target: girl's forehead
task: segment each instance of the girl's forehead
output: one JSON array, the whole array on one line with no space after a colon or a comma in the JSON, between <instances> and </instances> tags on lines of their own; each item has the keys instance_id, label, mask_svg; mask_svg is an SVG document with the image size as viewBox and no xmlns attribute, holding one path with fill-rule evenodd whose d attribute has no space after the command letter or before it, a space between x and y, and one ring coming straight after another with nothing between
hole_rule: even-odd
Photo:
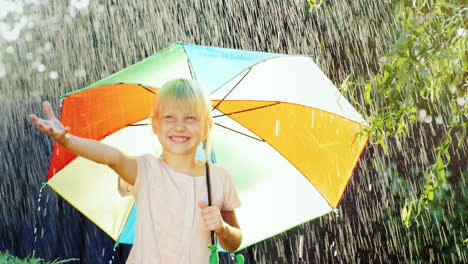
<instances>
[{"instance_id":1,"label":"girl's forehead","mask_svg":"<svg viewBox=\"0 0 468 264\"><path fill-rule=\"evenodd\" d=\"M173 112L182 113L188 113L193 114L197 113L196 109L197 108L189 104L177 103L169 103L162 106L161 105L160 111L166 113L170 112L175 113Z\"/></svg>"}]
</instances>

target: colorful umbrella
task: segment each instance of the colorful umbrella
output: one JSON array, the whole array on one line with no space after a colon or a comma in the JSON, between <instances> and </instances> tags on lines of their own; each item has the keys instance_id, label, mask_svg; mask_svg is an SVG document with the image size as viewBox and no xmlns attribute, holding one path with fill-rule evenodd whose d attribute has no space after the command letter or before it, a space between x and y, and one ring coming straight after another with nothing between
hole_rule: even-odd
<instances>
[{"instance_id":1,"label":"colorful umbrella","mask_svg":"<svg viewBox=\"0 0 468 264\"><path fill-rule=\"evenodd\" d=\"M147 124L155 93L166 81L176 78L198 79L209 91L214 106L213 149L212 161L221 164L230 170L236 184L243 206L236 211L243 234L242 248L250 245L332 211L337 206L368 138L360 132L365 124L362 118L318 67L311 56L296 56L210 47L176 43L171 47L89 86L62 96L61 123L72 128L73 135L99 140L117 147L132 155L162 152L156 138ZM132 197L121 198L117 190L118 177L110 168L76 156L55 143L47 178L48 185L119 243L132 243L134 231L136 206Z\"/></svg>"}]
</instances>

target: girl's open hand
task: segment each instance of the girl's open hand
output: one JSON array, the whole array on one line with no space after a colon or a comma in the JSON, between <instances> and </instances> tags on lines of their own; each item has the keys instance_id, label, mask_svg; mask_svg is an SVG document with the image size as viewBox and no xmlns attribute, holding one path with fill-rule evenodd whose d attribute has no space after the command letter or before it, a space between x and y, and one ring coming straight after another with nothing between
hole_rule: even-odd
<instances>
[{"instance_id":1,"label":"girl's open hand","mask_svg":"<svg viewBox=\"0 0 468 264\"><path fill-rule=\"evenodd\" d=\"M204 202L200 201L197 203L201 210L201 215L204 222L207 226L209 230L213 230L217 233L223 233L223 232L225 228L225 222L224 222L220 211L218 207L216 206L207 206Z\"/></svg>"},{"instance_id":2,"label":"girl's open hand","mask_svg":"<svg viewBox=\"0 0 468 264\"><path fill-rule=\"evenodd\" d=\"M38 127L40 131L45 133L49 135L56 141L60 144L63 144L66 139L66 135L70 128L68 127L64 127L62 123L57 119L49 102L45 101L42 103L43 109L47 119L42 119L31 113L29 116L33 123Z\"/></svg>"}]
</instances>

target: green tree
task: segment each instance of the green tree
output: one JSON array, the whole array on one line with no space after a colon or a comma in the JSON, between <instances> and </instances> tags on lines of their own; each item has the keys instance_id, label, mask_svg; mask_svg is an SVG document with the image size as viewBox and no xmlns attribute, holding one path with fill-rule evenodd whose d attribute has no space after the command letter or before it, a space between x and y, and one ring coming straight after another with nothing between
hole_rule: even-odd
<instances>
[{"instance_id":1,"label":"green tree","mask_svg":"<svg viewBox=\"0 0 468 264\"><path fill-rule=\"evenodd\" d=\"M465 139L468 125L467 62L467 50L468 36L466 27L467 21L467 6L458 1L433 0L417 1L404 0L394 2L395 17L398 22L397 34L399 37L389 52L380 56L381 67L372 80L365 82L355 82L350 74L340 87L344 93L357 91L358 96L362 96L369 109L367 121L371 124L366 131L369 135L370 143L381 145L387 152L387 137L403 138L413 136L411 128L414 123L419 121L431 123L434 116L444 128L444 135L440 137L433 150L433 162L420 171L424 179L423 188L419 197L406 203L402 210L402 221L408 227L421 213L421 209L433 201L438 187L446 185L447 167L451 162L450 147L460 147ZM458 137L458 142L453 142L454 134Z\"/></svg>"}]
</instances>

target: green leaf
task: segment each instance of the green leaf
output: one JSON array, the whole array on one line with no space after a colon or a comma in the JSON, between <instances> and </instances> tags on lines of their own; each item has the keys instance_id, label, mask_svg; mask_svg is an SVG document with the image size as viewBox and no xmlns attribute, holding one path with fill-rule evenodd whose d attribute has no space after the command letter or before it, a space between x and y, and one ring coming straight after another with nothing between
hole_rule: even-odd
<instances>
[{"instance_id":1,"label":"green leaf","mask_svg":"<svg viewBox=\"0 0 468 264\"><path fill-rule=\"evenodd\" d=\"M371 93L372 85L371 83L367 83L365 86L364 98L366 103L370 105L371 103L372 105Z\"/></svg>"},{"instance_id":2,"label":"green leaf","mask_svg":"<svg viewBox=\"0 0 468 264\"><path fill-rule=\"evenodd\" d=\"M339 89L341 92L342 93L346 93L349 88L349 80L352 75L353 74L349 74L342 83L339 87Z\"/></svg>"},{"instance_id":3,"label":"green leaf","mask_svg":"<svg viewBox=\"0 0 468 264\"><path fill-rule=\"evenodd\" d=\"M401 218L403 222L404 225L408 227L411 225L411 218L413 206L413 203L416 201L412 201L410 202L405 204L401 212Z\"/></svg>"},{"instance_id":4,"label":"green leaf","mask_svg":"<svg viewBox=\"0 0 468 264\"><path fill-rule=\"evenodd\" d=\"M465 128L466 129L462 129L462 133L460 137L458 142L457 147L460 148L466 137L467 133L467 129Z\"/></svg>"},{"instance_id":5,"label":"green leaf","mask_svg":"<svg viewBox=\"0 0 468 264\"><path fill-rule=\"evenodd\" d=\"M437 173L439 180L443 183L445 183L445 168L444 161L440 157L437 161Z\"/></svg>"}]
</instances>

